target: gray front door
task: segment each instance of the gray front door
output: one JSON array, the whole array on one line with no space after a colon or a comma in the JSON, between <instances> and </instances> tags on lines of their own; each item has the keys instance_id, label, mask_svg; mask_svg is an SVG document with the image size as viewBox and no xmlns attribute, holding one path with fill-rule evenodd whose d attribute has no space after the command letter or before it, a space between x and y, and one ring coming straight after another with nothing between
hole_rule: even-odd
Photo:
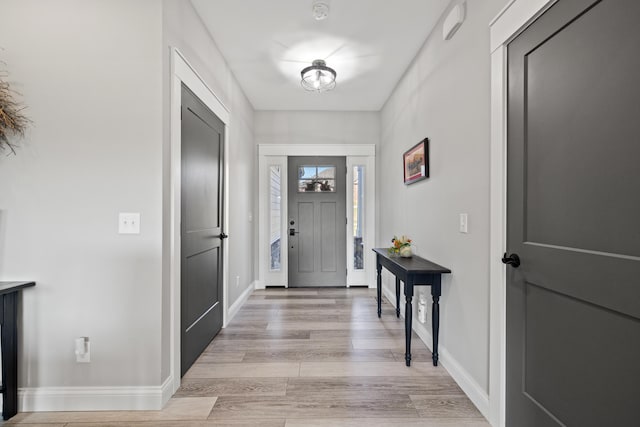
<instances>
[{"instance_id":1,"label":"gray front door","mask_svg":"<svg viewBox=\"0 0 640 427\"><path fill-rule=\"evenodd\" d=\"M640 3L636 0L560 0L508 45L508 254L519 254L521 266L507 266L507 426L640 426L640 219Z\"/></svg>"},{"instance_id":2,"label":"gray front door","mask_svg":"<svg viewBox=\"0 0 640 427\"><path fill-rule=\"evenodd\" d=\"M223 318L222 299L223 295L222 284L222 240L225 236L222 232L222 209L224 124L192 93L183 85L182 92L182 118L181 143L182 147L181 214L181 374L185 373L222 327Z\"/></svg>"},{"instance_id":3,"label":"gray front door","mask_svg":"<svg viewBox=\"0 0 640 427\"><path fill-rule=\"evenodd\" d=\"M346 157L289 157L288 162L288 282L290 287L325 286L346 286Z\"/></svg>"}]
</instances>

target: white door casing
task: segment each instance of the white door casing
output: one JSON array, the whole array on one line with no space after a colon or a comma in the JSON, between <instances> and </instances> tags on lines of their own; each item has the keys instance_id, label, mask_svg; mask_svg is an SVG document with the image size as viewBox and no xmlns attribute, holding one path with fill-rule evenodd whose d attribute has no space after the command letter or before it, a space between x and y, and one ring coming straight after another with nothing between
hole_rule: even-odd
<instances>
[{"instance_id":1,"label":"white door casing","mask_svg":"<svg viewBox=\"0 0 640 427\"><path fill-rule=\"evenodd\" d=\"M170 264L169 268L170 286L170 369L169 380L172 384L163 399L163 404L180 388L180 352L181 348L180 337L180 317L181 242L181 85L185 84L225 125L224 153L228 153L230 112L178 49L171 48L171 108L170 119L171 127L170 160ZM228 322L228 239L223 239L223 328ZM224 158L224 180L223 219L222 230L227 233L229 213L228 209L229 203L228 156Z\"/></svg>"},{"instance_id":2,"label":"white door casing","mask_svg":"<svg viewBox=\"0 0 640 427\"><path fill-rule=\"evenodd\" d=\"M259 207L259 247L258 251L259 263L259 275L256 285L257 290L269 286L277 286L288 287L287 270L288 272L287 253L282 247L280 271L270 271L270 217L269 207L270 199L270 166L279 166L281 173L281 224L280 229L284 239L287 228L287 156L345 156L347 160L347 216L348 220L347 235L347 286L364 285L375 287L375 272L372 249L375 241L375 144L365 144L335 145L329 144L258 144L259 160L259 177L258 181ZM352 187L354 165L365 165L365 236L364 241L365 269L361 271L354 270L351 260L353 256L353 196Z\"/></svg>"},{"instance_id":3,"label":"white door casing","mask_svg":"<svg viewBox=\"0 0 640 427\"><path fill-rule=\"evenodd\" d=\"M505 393L506 367L505 353L506 349L506 282L505 265L500 261L506 247L506 177L507 165L506 161L507 133L507 45L532 22L553 5L558 0L511 0L490 24L491 80L491 111L490 230L490 364L489 371L490 421L494 427L505 427L506 397Z\"/></svg>"}]
</instances>

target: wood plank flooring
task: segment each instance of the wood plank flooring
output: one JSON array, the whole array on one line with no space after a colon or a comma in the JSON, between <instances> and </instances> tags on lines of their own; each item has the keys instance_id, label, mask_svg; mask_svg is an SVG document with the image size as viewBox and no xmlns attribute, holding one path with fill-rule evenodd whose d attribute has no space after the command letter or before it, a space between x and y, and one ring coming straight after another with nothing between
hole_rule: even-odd
<instances>
[{"instance_id":1,"label":"wood plank flooring","mask_svg":"<svg viewBox=\"0 0 640 427\"><path fill-rule=\"evenodd\" d=\"M384 300L382 320L377 318L375 290L353 289L272 289L255 292L226 329L217 336L182 380L182 385L163 411L21 413L5 424L50 427L120 427L127 426L170 427L256 426L267 427L317 427L340 426L349 427L404 426L450 427L454 426L487 427L488 423L443 368L432 366L430 352L415 334L412 343L412 367L406 367L404 361L404 320L395 318L395 309Z\"/></svg>"}]
</instances>

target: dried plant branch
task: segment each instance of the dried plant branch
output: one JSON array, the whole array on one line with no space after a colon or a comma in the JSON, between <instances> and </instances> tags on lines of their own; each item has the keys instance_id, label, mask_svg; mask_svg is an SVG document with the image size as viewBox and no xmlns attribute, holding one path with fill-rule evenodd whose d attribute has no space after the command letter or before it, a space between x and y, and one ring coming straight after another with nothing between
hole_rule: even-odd
<instances>
[{"instance_id":1,"label":"dried plant branch","mask_svg":"<svg viewBox=\"0 0 640 427\"><path fill-rule=\"evenodd\" d=\"M14 154L16 146L12 138L17 137L24 137L27 128L31 121L23 112L26 107L20 104L16 99L17 93L11 89L9 83L3 80L0 74L0 151L9 150Z\"/></svg>"}]
</instances>

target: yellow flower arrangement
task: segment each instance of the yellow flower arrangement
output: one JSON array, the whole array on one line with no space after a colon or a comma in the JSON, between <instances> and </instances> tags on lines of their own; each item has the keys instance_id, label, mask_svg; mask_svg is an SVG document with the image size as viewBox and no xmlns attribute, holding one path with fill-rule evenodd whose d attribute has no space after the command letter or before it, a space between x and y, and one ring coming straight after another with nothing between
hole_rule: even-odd
<instances>
[{"instance_id":1,"label":"yellow flower arrangement","mask_svg":"<svg viewBox=\"0 0 640 427\"><path fill-rule=\"evenodd\" d=\"M408 248L403 251L411 250L410 249L412 240L404 235L399 238L395 236L391 239L392 246L388 248L388 253L391 255L395 255L399 254L404 250L402 248Z\"/></svg>"}]
</instances>

